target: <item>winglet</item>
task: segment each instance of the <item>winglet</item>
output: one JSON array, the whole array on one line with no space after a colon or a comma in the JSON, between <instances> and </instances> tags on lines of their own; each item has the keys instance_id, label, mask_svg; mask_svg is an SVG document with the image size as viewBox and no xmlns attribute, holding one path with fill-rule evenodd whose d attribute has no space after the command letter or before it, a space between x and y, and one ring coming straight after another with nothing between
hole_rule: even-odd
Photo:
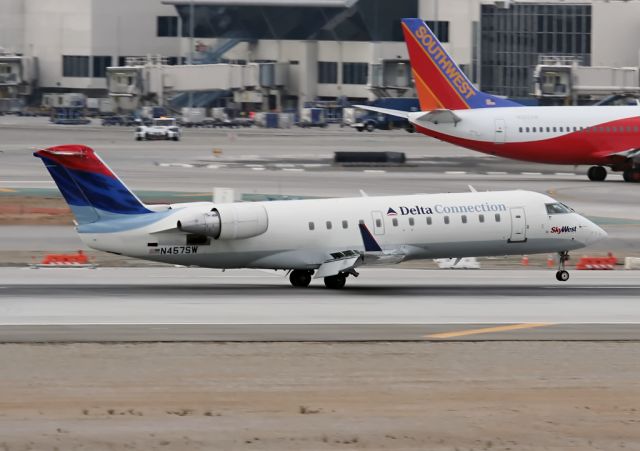
<instances>
[{"instance_id":1,"label":"winglet","mask_svg":"<svg viewBox=\"0 0 640 451\"><path fill-rule=\"evenodd\" d=\"M365 224L361 223L360 222L359 226L363 241L366 252L380 252L383 251Z\"/></svg>"}]
</instances>

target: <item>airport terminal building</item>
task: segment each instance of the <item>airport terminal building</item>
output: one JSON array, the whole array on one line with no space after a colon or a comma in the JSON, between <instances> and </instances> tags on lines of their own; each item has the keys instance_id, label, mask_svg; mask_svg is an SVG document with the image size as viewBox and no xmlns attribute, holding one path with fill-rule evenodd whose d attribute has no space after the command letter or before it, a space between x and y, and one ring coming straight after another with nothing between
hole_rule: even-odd
<instances>
[{"instance_id":1,"label":"airport terminal building","mask_svg":"<svg viewBox=\"0 0 640 451\"><path fill-rule=\"evenodd\" d=\"M0 10L0 96L49 92L81 92L90 96L125 95L156 100L183 91L218 92L223 94L200 98L252 103L268 109L291 109L310 101L344 99L359 101L381 97L413 95L410 68L399 22L402 17L418 16L426 20L470 79L487 92L517 98L531 97L534 68L544 58L559 58L582 66L630 67L638 69L640 56L640 0L523 1L363 0L135 0L3 0ZM142 66L150 64L167 68L153 72L112 71L109 67ZM229 65L226 69L168 69L191 61L194 65ZM157 78L155 84L146 79Z\"/></svg>"}]
</instances>

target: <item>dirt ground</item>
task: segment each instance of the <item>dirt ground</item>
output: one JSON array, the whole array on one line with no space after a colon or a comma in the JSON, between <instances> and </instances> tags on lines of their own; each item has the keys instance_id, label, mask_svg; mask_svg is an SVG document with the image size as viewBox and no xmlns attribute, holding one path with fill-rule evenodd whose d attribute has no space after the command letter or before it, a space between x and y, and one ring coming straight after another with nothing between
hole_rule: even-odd
<instances>
[{"instance_id":1,"label":"dirt ground","mask_svg":"<svg viewBox=\"0 0 640 451\"><path fill-rule=\"evenodd\" d=\"M26 345L0 344L0 450L118 450L122 449L213 450L584 450L639 450L640 442L640 343L538 342L493 342L485 343L371 343L367 344L275 343L218 344L204 343Z\"/></svg>"},{"instance_id":2,"label":"dirt ground","mask_svg":"<svg viewBox=\"0 0 640 451\"><path fill-rule=\"evenodd\" d=\"M71 211L63 198L59 197L25 196L0 196L0 225L36 224L43 225L73 225L73 217Z\"/></svg>"}]
</instances>

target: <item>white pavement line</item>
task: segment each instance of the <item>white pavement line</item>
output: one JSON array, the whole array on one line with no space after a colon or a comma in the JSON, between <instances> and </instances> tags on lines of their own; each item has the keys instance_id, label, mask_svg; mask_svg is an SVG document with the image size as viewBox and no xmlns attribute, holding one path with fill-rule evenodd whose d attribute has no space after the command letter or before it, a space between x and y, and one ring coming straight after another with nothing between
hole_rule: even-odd
<instances>
[{"instance_id":1,"label":"white pavement line","mask_svg":"<svg viewBox=\"0 0 640 451\"><path fill-rule=\"evenodd\" d=\"M283 171L296 172L301 172L306 171L302 168L282 168Z\"/></svg>"},{"instance_id":2,"label":"white pavement line","mask_svg":"<svg viewBox=\"0 0 640 451\"><path fill-rule=\"evenodd\" d=\"M542 175L542 173L540 172L521 172L521 175Z\"/></svg>"},{"instance_id":3,"label":"white pavement line","mask_svg":"<svg viewBox=\"0 0 640 451\"><path fill-rule=\"evenodd\" d=\"M255 171L263 171L267 169L264 167L251 167L250 169L254 170Z\"/></svg>"},{"instance_id":4,"label":"white pavement line","mask_svg":"<svg viewBox=\"0 0 640 451\"><path fill-rule=\"evenodd\" d=\"M264 165L262 164L244 164L245 167L257 168L264 167Z\"/></svg>"},{"instance_id":5,"label":"white pavement line","mask_svg":"<svg viewBox=\"0 0 640 451\"><path fill-rule=\"evenodd\" d=\"M206 166L207 169L217 169L221 167L219 165L215 165L211 164Z\"/></svg>"},{"instance_id":6,"label":"white pavement line","mask_svg":"<svg viewBox=\"0 0 640 451\"><path fill-rule=\"evenodd\" d=\"M555 175L558 176L576 176L576 173L562 172L556 172Z\"/></svg>"},{"instance_id":7,"label":"white pavement line","mask_svg":"<svg viewBox=\"0 0 640 451\"><path fill-rule=\"evenodd\" d=\"M273 165L276 167L282 168L289 167L293 167L296 165L289 163L277 163Z\"/></svg>"},{"instance_id":8,"label":"white pavement line","mask_svg":"<svg viewBox=\"0 0 640 451\"><path fill-rule=\"evenodd\" d=\"M508 172L500 171L489 171L491 172L486 172L487 175L506 175L507 173Z\"/></svg>"},{"instance_id":9,"label":"white pavement line","mask_svg":"<svg viewBox=\"0 0 640 451\"><path fill-rule=\"evenodd\" d=\"M386 173L386 171L384 170L365 170L362 172L369 173Z\"/></svg>"},{"instance_id":10,"label":"white pavement line","mask_svg":"<svg viewBox=\"0 0 640 451\"><path fill-rule=\"evenodd\" d=\"M304 163L306 164L301 164L301 166L306 167L312 168L315 167L329 167L330 165L331 164L315 163Z\"/></svg>"},{"instance_id":11,"label":"white pavement line","mask_svg":"<svg viewBox=\"0 0 640 451\"><path fill-rule=\"evenodd\" d=\"M446 171L443 173L450 175L463 175L467 173L466 171Z\"/></svg>"}]
</instances>

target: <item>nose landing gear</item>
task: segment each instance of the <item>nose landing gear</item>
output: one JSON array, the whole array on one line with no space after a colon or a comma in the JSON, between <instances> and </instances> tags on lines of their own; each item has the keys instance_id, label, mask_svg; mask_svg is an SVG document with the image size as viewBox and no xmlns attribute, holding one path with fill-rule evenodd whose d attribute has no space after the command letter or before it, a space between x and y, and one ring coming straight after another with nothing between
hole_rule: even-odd
<instances>
[{"instance_id":1,"label":"nose landing gear","mask_svg":"<svg viewBox=\"0 0 640 451\"><path fill-rule=\"evenodd\" d=\"M559 252L559 261L558 270L556 273L556 279L559 281L564 282L568 281L570 276L568 271L565 270L565 264L567 260L568 262L569 256L568 251Z\"/></svg>"}]
</instances>

